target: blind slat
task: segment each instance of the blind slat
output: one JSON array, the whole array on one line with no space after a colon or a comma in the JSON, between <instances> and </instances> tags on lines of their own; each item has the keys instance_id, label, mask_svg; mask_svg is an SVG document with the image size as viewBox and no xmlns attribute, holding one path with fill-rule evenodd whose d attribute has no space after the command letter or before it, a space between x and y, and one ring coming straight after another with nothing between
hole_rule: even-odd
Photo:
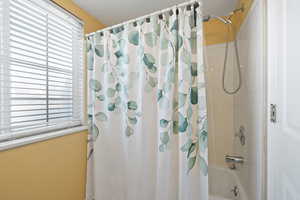
<instances>
[{"instance_id":1,"label":"blind slat","mask_svg":"<svg viewBox=\"0 0 300 200\"><path fill-rule=\"evenodd\" d=\"M52 38L56 38L60 40L62 40L66 42L72 42L72 38L65 37L57 32L52 32L50 29L48 34L50 35L48 35L50 39Z\"/></svg>"},{"instance_id":2,"label":"blind slat","mask_svg":"<svg viewBox=\"0 0 300 200\"><path fill-rule=\"evenodd\" d=\"M11 98L11 100L45 100L46 98ZM72 98L47 98L49 100L72 100Z\"/></svg>"},{"instance_id":3,"label":"blind slat","mask_svg":"<svg viewBox=\"0 0 300 200\"><path fill-rule=\"evenodd\" d=\"M38 12L33 11L32 8L33 7L29 7L23 4L17 3L19 4L16 4L12 2L11 4L11 8L15 9L16 11L20 11L17 13L25 13L29 15L30 16L32 16L32 18L41 20L45 20L46 22L46 15Z\"/></svg>"},{"instance_id":4,"label":"blind slat","mask_svg":"<svg viewBox=\"0 0 300 200\"><path fill-rule=\"evenodd\" d=\"M42 109L33 109L17 110L12 110L8 112L11 113L17 113L21 112L21 113L25 112L40 111L45 111L49 110L47 111L59 110L63 110L74 109L71 107L66 107L62 108L58 108ZM46 106L46 104L33 104L35 105L39 105ZM69 104L64 104L67 105ZM8 113L7 111L6 113Z\"/></svg>"},{"instance_id":5,"label":"blind slat","mask_svg":"<svg viewBox=\"0 0 300 200\"><path fill-rule=\"evenodd\" d=\"M42 35L39 31L38 33L37 31L26 26L21 25L23 24L19 24L12 22L10 22L11 26L12 27L10 27L12 31L18 32L32 37L34 33L35 34L41 36L39 37L43 36L46 37L46 35ZM23 28L21 29L25 30L29 32L29 35L28 33L24 33L24 31L20 31L19 28ZM44 41L46 40L44 40L40 38L40 40Z\"/></svg>"},{"instance_id":6,"label":"blind slat","mask_svg":"<svg viewBox=\"0 0 300 200\"><path fill-rule=\"evenodd\" d=\"M46 12L43 12L45 11L41 9L37 9L35 5L31 4L28 3L31 3L27 0L23 1L25 0L12 0L10 1L11 5L14 5L20 7L26 8L32 12L38 14L43 15L41 16L46 15Z\"/></svg>"},{"instance_id":7,"label":"blind slat","mask_svg":"<svg viewBox=\"0 0 300 200\"><path fill-rule=\"evenodd\" d=\"M39 19L39 20L30 16L31 15L25 15L25 12L17 12L13 10L15 9L11 9L10 15L11 13L11 19L13 19L23 22L28 23L26 22L30 22L28 24L32 25L31 26L39 28L39 26L45 27L47 26L46 19L46 18L43 20Z\"/></svg>"},{"instance_id":8,"label":"blind slat","mask_svg":"<svg viewBox=\"0 0 300 200\"><path fill-rule=\"evenodd\" d=\"M10 118L17 119L15 118L30 117L41 116L45 116L48 114L46 113L40 113L42 114L37 114L27 115L13 116ZM61 114L70 114L73 112L71 111L67 112L62 112L50 113L50 115Z\"/></svg>"},{"instance_id":9,"label":"blind slat","mask_svg":"<svg viewBox=\"0 0 300 200\"><path fill-rule=\"evenodd\" d=\"M30 90L28 91L32 90L32 92L41 91L46 91L46 88L42 89L40 88L36 88L22 87L18 87L14 86L6 87L5 86L1 88L6 89L14 89L19 90L17 89L24 90ZM70 89L73 87L58 87L59 88L63 88L67 89L69 90L65 90L54 89L52 88L47 91L49 91L52 92L50 91L57 92L68 92L72 91L68 89ZM52 87L56 88L57 86L49 85ZM3 98L5 98L4 96Z\"/></svg>"},{"instance_id":10,"label":"blind slat","mask_svg":"<svg viewBox=\"0 0 300 200\"><path fill-rule=\"evenodd\" d=\"M28 20L27 20L23 18L19 18L15 16L10 15L12 16L10 16L10 21L15 23L18 26L22 25L24 27L29 27L27 28L35 31L38 31L39 33L40 34L45 32L46 28L46 26L40 26L36 25Z\"/></svg>"},{"instance_id":11,"label":"blind slat","mask_svg":"<svg viewBox=\"0 0 300 200\"><path fill-rule=\"evenodd\" d=\"M60 47L55 45L50 46L52 44L50 42L49 45L50 43L49 48L50 50L51 48L51 50L56 52L63 53L66 55L67 55L71 56L72 54L72 52L65 50L64 47Z\"/></svg>"},{"instance_id":12,"label":"blind slat","mask_svg":"<svg viewBox=\"0 0 300 200\"><path fill-rule=\"evenodd\" d=\"M11 49L16 49L28 52L32 54L34 54L40 56L46 57L46 52L42 53L44 54L36 52L29 49L30 48L19 47L12 45L11 44ZM12 52L14 51L12 50L11 50Z\"/></svg>"},{"instance_id":13,"label":"blind slat","mask_svg":"<svg viewBox=\"0 0 300 200\"><path fill-rule=\"evenodd\" d=\"M64 45L70 48L72 48L72 45L70 45L70 42L66 42L66 38L62 38L60 39L56 37L53 37L50 33L48 36L50 41L52 41L53 39L53 41Z\"/></svg>"},{"instance_id":14,"label":"blind slat","mask_svg":"<svg viewBox=\"0 0 300 200\"><path fill-rule=\"evenodd\" d=\"M20 27L13 26L10 28L11 32L16 33L17 33L30 37L35 37L33 38L43 41L47 40L46 39L46 34L45 36L38 34L35 33L31 31L32 32L26 31L28 30L22 29L23 30L17 29ZM23 42L19 39L18 41L11 38L11 42L19 43L19 44L27 46L31 46L33 48L40 49L38 50L44 51L46 50L45 46L44 49L37 47L32 45L27 42L28 43Z\"/></svg>"},{"instance_id":15,"label":"blind slat","mask_svg":"<svg viewBox=\"0 0 300 200\"><path fill-rule=\"evenodd\" d=\"M72 28L69 26L67 25L69 24L61 23L60 20L54 17L49 17L49 24L50 26L54 26L56 28L62 28L60 29L65 31L64 32L68 33L72 33Z\"/></svg>"},{"instance_id":16,"label":"blind slat","mask_svg":"<svg viewBox=\"0 0 300 200\"><path fill-rule=\"evenodd\" d=\"M54 49L49 49L49 53L48 51L49 55L53 55L60 56L61 58L61 56L65 58L66 59L72 59L72 55L71 54L67 54L63 52L56 53L58 52Z\"/></svg>"}]
</instances>

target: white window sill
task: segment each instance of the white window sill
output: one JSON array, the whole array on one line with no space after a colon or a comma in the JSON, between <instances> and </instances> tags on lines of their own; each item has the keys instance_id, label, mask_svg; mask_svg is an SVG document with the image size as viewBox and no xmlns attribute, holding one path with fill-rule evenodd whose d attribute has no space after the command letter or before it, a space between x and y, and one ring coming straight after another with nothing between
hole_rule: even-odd
<instances>
[{"instance_id":1,"label":"white window sill","mask_svg":"<svg viewBox=\"0 0 300 200\"><path fill-rule=\"evenodd\" d=\"M0 142L0 151L2 151L18 147L34 143L44 141L50 139L59 137L76 133L87 130L89 128L86 126L80 126L78 127L70 128L63 130L46 133L45 133L38 135L30 136L18 139L15 139L10 141Z\"/></svg>"}]
</instances>

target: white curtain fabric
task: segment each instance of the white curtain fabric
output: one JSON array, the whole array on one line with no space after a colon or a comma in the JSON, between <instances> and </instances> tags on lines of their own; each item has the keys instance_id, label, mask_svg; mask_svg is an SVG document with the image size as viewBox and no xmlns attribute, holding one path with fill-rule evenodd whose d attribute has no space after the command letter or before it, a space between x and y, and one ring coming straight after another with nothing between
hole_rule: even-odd
<instances>
[{"instance_id":1,"label":"white curtain fabric","mask_svg":"<svg viewBox=\"0 0 300 200\"><path fill-rule=\"evenodd\" d=\"M88 158L88 169L87 200L208 200L207 133L206 102L203 56L203 37L201 7L194 8L192 4L191 7L174 8L168 13L131 23L88 37L87 42L89 78L89 110L90 128Z\"/></svg>"}]
</instances>

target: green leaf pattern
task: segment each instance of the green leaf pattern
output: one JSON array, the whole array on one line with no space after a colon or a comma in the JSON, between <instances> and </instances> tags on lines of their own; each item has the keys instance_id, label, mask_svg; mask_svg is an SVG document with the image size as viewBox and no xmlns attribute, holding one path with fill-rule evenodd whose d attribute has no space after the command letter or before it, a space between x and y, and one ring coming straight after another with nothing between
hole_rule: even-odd
<instances>
[{"instance_id":1,"label":"green leaf pattern","mask_svg":"<svg viewBox=\"0 0 300 200\"><path fill-rule=\"evenodd\" d=\"M200 43L202 39L202 26L200 22L195 27L193 23L183 23L191 18L195 13L186 11L181 15L172 15L168 19L160 20L156 17L151 17L151 22L138 21L136 26L129 24L116 29L111 33L107 31L104 35L97 34L87 38L87 58L89 73L89 104L92 110L89 114L90 123L93 131L91 136L94 142L98 137L100 128L118 115L122 115L120 126L125 127L123 134L127 137L132 137L136 134L143 134L140 128L143 123L156 123L143 120L142 116L149 115L143 111L148 105L142 101L146 100L157 107L157 130L152 130L159 135L158 151L166 153L175 139L181 137L183 142L180 147L181 152L185 155L187 173L197 166L201 168L202 174L207 175L207 140L208 136L206 115L205 86L202 52ZM111 134L105 131L100 134Z\"/></svg>"}]
</instances>

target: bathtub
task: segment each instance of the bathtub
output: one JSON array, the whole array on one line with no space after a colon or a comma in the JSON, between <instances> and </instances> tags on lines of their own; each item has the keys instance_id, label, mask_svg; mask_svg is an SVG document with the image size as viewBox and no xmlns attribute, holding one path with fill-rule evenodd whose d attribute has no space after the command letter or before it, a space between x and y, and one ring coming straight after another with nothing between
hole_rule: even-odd
<instances>
[{"instance_id":1,"label":"bathtub","mask_svg":"<svg viewBox=\"0 0 300 200\"><path fill-rule=\"evenodd\" d=\"M213 166L209 168L209 192L210 196L209 200L248 200L244 189L240 183L240 182L236 174L232 170ZM232 191L235 186L238 188L238 195L235 197L233 192Z\"/></svg>"}]
</instances>

